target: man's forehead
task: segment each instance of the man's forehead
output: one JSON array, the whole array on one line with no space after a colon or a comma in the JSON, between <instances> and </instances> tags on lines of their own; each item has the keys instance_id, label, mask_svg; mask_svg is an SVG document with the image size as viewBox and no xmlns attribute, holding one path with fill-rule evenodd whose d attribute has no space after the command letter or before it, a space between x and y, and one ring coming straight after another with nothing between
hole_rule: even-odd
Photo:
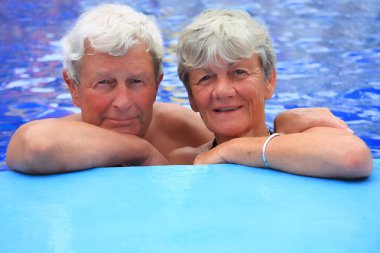
<instances>
[{"instance_id":1,"label":"man's forehead","mask_svg":"<svg viewBox=\"0 0 380 253\"><path fill-rule=\"evenodd\" d=\"M127 54L120 56L113 56L106 53L98 52L91 54L86 54L82 62L81 74L89 74L93 77L107 77L120 76L121 74L126 75L143 78L150 78L150 76L154 76L154 66L153 61L151 55L147 52L143 51L143 53Z\"/></svg>"},{"instance_id":2,"label":"man's forehead","mask_svg":"<svg viewBox=\"0 0 380 253\"><path fill-rule=\"evenodd\" d=\"M121 56L123 56L131 52L135 52L146 53L150 55L151 57L151 55L148 48L145 43L140 43L127 47L116 47L116 45L113 49L112 47L108 48L94 48L91 43L87 40L86 40L84 44L84 55L88 55L103 54L116 57Z\"/></svg>"}]
</instances>

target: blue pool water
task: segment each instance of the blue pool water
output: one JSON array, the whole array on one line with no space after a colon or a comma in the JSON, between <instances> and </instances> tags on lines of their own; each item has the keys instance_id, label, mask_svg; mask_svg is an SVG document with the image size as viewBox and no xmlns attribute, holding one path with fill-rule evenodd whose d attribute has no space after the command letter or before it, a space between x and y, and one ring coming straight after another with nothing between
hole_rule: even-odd
<instances>
[{"instance_id":1,"label":"blue pool water","mask_svg":"<svg viewBox=\"0 0 380 253\"><path fill-rule=\"evenodd\" d=\"M165 59L165 77L159 90L158 101L170 102L188 105L186 93L176 75L176 61L174 51L178 33L198 12L210 8L238 8L245 9L268 26L272 36L277 53L278 84L275 96L267 103L267 118L270 123L277 113L289 108L300 107L328 107L338 116L345 120L349 125L370 147L374 158L380 158L380 136L378 132L380 128L380 0L347 1L343 0L335 1L273 0L251 1L246 0L184 1L179 5L177 1L163 0L122 1L143 12L155 16L163 32L167 52ZM5 153L10 137L20 125L31 120L49 117L60 117L78 111L71 103L70 97L61 77L61 61L59 40L77 17L82 10L105 1L87 0L73 0L67 1L53 0L40 2L15 0L2 0L0 6L0 170L6 170Z\"/></svg>"}]
</instances>

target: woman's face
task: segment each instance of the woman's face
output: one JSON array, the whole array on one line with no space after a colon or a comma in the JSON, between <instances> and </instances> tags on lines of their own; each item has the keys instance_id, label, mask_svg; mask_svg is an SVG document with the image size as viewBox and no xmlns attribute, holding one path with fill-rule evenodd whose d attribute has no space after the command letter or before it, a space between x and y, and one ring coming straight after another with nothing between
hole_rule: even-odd
<instances>
[{"instance_id":1,"label":"woman's face","mask_svg":"<svg viewBox=\"0 0 380 253\"><path fill-rule=\"evenodd\" d=\"M235 63L223 63L219 66L208 66L205 68L193 70L189 72L189 80L190 88L192 93L189 97L191 106L193 110L199 112L205 124L215 135L219 142L223 142L233 138L252 136L263 136L267 134L265 122L265 100L270 98L273 94L276 83L276 74L274 69L269 79L265 79L259 58L255 53L251 58L241 60Z\"/></svg>"}]
</instances>

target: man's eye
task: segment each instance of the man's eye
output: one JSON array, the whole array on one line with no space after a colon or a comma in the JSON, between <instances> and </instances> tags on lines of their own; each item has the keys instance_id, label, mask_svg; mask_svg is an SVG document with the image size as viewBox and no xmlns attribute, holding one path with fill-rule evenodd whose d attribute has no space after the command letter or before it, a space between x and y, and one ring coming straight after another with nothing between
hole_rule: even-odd
<instances>
[{"instance_id":1,"label":"man's eye","mask_svg":"<svg viewBox=\"0 0 380 253\"><path fill-rule=\"evenodd\" d=\"M96 83L102 85L110 84L110 81L106 80L102 80Z\"/></svg>"},{"instance_id":2,"label":"man's eye","mask_svg":"<svg viewBox=\"0 0 380 253\"><path fill-rule=\"evenodd\" d=\"M141 88L145 86L145 82L143 80L139 79L132 79L128 81L128 83L129 87L134 88Z\"/></svg>"},{"instance_id":3,"label":"man's eye","mask_svg":"<svg viewBox=\"0 0 380 253\"><path fill-rule=\"evenodd\" d=\"M94 89L98 90L105 91L109 90L113 88L115 84L116 83L111 80L104 79L104 80L97 81L93 86Z\"/></svg>"},{"instance_id":4,"label":"man's eye","mask_svg":"<svg viewBox=\"0 0 380 253\"><path fill-rule=\"evenodd\" d=\"M138 84L144 82L141 80L135 79L131 81L133 82L131 83Z\"/></svg>"},{"instance_id":5,"label":"man's eye","mask_svg":"<svg viewBox=\"0 0 380 253\"><path fill-rule=\"evenodd\" d=\"M112 81L108 80L102 80L98 81L95 85L95 88L101 88L108 87L112 86Z\"/></svg>"}]
</instances>

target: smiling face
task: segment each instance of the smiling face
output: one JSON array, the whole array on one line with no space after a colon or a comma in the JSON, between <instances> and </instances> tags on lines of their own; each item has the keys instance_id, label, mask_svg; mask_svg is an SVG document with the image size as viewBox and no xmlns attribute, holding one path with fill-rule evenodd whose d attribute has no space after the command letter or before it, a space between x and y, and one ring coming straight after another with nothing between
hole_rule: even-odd
<instances>
[{"instance_id":1,"label":"smiling face","mask_svg":"<svg viewBox=\"0 0 380 253\"><path fill-rule=\"evenodd\" d=\"M82 61L82 65L80 73L80 83L76 84L70 80L69 81L66 75L65 80L69 86L73 101L77 106L81 108L83 121L91 124L122 133L132 134L140 136L144 136L148 129L152 118L153 108L153 104L155 100L159 82L161 81L162 75L157 79L155 75L152 57L143 44L130 49L124 56L111 56L107 54L86 50L86 54Z\"/></svg>"},{"instance_id":2,"label":"smiling face","mask_svg":"<svg viewBox=\"0 0 380 253\"><path fill-rule=\"evenodd\" d=\"M235 63L228 63L224 62L219 66L209 66L205 68L193 70L189 72L189 81L191 92L189 96L191 106L194 111L198 111L209 130L213 132L219 143L226 141L232 138L254 136L265 136L267 133L265 122L265 100L270 98L273 94L276 83L276 74L273 69L270 79L265 79L258 56L255 53L251 58L241 60Z\"/></svg>"}]
</instances>

